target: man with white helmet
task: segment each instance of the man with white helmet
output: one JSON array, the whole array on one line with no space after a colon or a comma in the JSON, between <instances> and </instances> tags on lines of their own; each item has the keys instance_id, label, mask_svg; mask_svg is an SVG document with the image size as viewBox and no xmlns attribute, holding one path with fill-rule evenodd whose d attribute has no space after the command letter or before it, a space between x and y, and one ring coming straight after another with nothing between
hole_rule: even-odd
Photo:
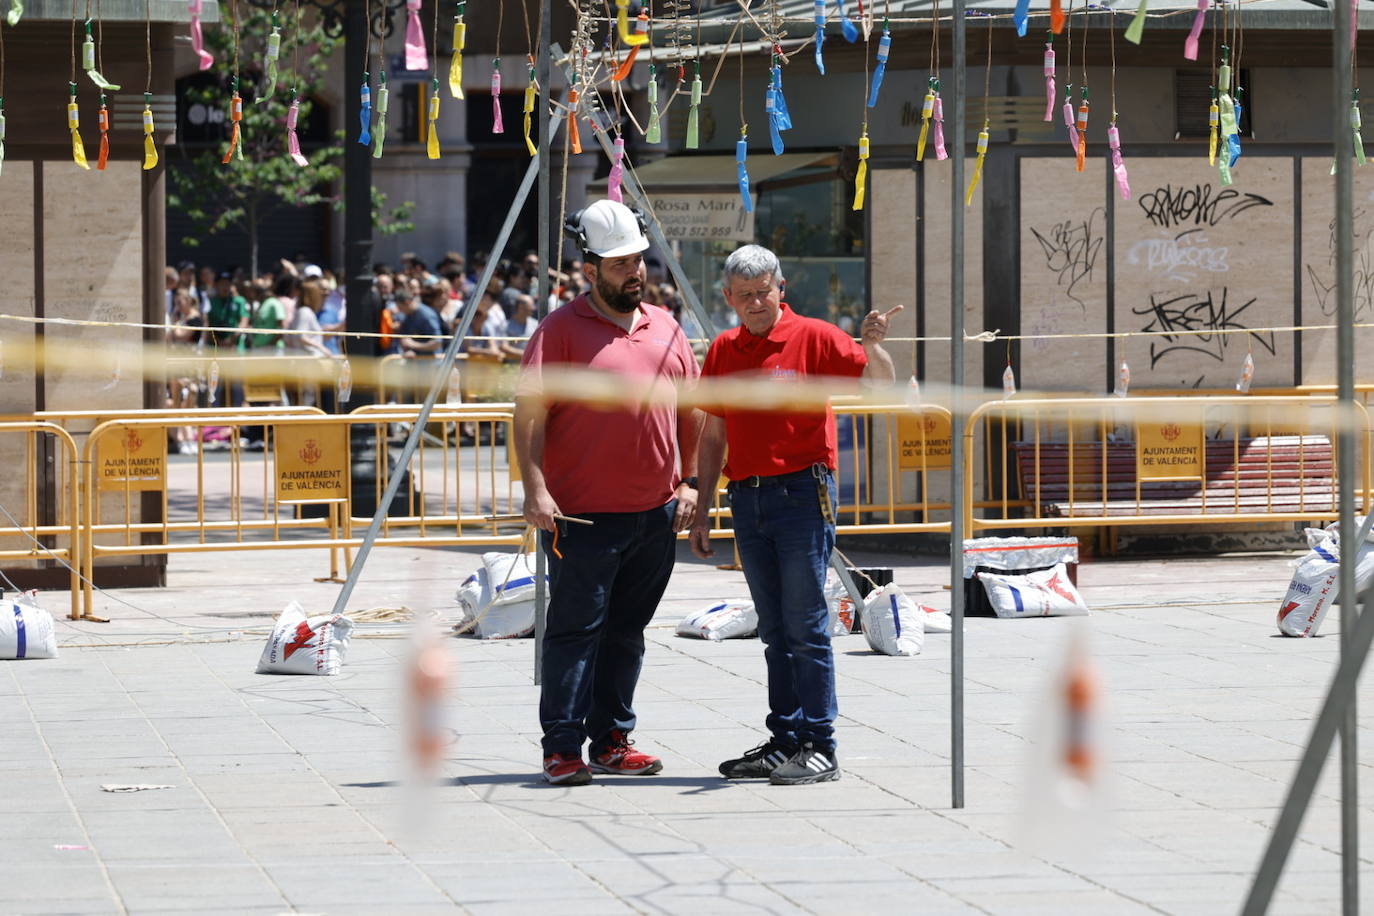
<instances>
[{"instance_id":1,"label":"man with white helmet","mask_svg":"<svg viewBox=\"0 0 1374 916\"><path fill-rule=\"evenodd\" d=\"M617 202L602 200L573 215L566 228L582 248L583 273L593 289L545 317L526 346L516 398L515 439L524 486L524 518L539 529L550 567L551 589L542 655L540 711L545 780L562 786L588 783L594 772L624 775L652 774L662 769L661 760L633 748L628 736L637 723L632 704L644 652L643 632L664 593L675 560L676 534L693 525L697 504L695 465L702 415L675 405L676 387L693 384L700 371L686 337L668 312L640 300L646 281L642 252L649 247L641 215ZM619 405L555 399L569 384L556 378L558 369L602 371L622 378L627 401ZM582 745L590 739L590 768L582 756ZM585 519L593 524L567 524L566 517ZM645 397L651 387L666 396Z\"/></svg>"}]
</instances>

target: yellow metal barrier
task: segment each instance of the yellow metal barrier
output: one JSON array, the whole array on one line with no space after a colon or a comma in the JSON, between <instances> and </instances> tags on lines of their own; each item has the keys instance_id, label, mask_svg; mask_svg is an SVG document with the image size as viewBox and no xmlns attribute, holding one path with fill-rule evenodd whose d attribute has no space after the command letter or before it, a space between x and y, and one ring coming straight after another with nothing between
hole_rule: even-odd
<instances>
[{"instance_id":1,"label":"yellow metal barrier","mask_svg":"<svg viewBox=\"0 0 1374 916\"><path fill-rule=\"evenodd\" d=\"M333 388L337 383L342 360L333 358L300 354L288 351L281 353L252 353L240 355L222 355L170 356L166 361L168 379L186 378L209 379L213 365L218 364L219 381L227 392L232 384L241 386L245 402L279 402L284 392L293 404L303 403L305 393L320 386Z\"/></svg>"},{"instance_id":2,"label":"yellow metal barrier","mask_svg":"<svg viewBox=\"0 0 1374 916\"><path fill-rule=\"evenodd\" d=\"M937 405L922 405L918 412L904 405L854 405L837 398L833 408L839 425L849 424L852 431L852 447L840 456L835 480L841 494L837 516L837 534L949 532L950 502L930 500L932 474L950 469L952 424L950 411ZM899 520L899 515L910 513L910 520ZM941 520L932 519L932 513L946 516Z\"/></svg>"},{"instance_id":3,"label":"yellow metal barrier","mask_svg":"<svg viewBox=\"0 0 1374 916\"><path fill-rule=\"evenodd\" d=\"M175 408L140 409L123 412L108 409L99 410L40 411L18 415L0 415L0 422L45 422L60 426L76 435L84 435L84 431L71 428L85 421L99 422L126 416L145 418L184 417L190 415L212 419L222 419L224 426L237 419L248 419L261 415L322 415L324 411L312 406L243 406L231 408L202 408L191 411Z\"/></svg>"},{"instance_id":4,"label":"yellow metal barrier","mask_svg":"<svg viewBox=\"0 0 1374 916\"><path fill-rule=\"evenodd\" d=\"M965 433L966 527L970 534L1008 528L1188 524L1247 524L1332 518L1338 513L1335 444L1341 428L1339 404L1329 396L1229 396L1220 397L1064 398L986 402L972 412ZM1369 413L1356 403L1353 423L1359 443L1357 491L1369 494ZM977 504L976 445L981 437L986 496Z\"/></svg>"},{"instance_id":5,"label":"yellow metal barrier","mask_svg":"<svg viewBox=\"0 0 1374 916\"><path fill-rule=\"evenodd\" d=\"M432 383L439 361L433 358L406 358L399 354L391 354L382 357L378 362L377 399L382 405L392 401L419 403ZM461 362L455 362L454 369L461 373ZM458 354L458 359L462 360L463 354ZM421 394L416 398L417 390Z\"/></svg>"},{"instance_id":6,"label":"yellow metal barrier","mask_svg":"<svg viewBox=\"0 0 1374 916\"><path fill-rule=\"evenodd\" d=\"M242 451L232 435L228 453L170 461L164 452L168 429L179 426L224 425L225 417L204 417L200 412L158 417L137 416L104 422L91 431L83 450L85 500L82 513L83 605L89 615L93 601L90 577L100 557L268 549L330 549L332 578L338 576L338 553L351 564L351 549L362 544L352 529L361 519L354 517L352 433L365 430L368 440L385 445L391 430L417 421L417 407L371 408L349 415L255 413L234 422L264 427L272 446L261 454ZM377 545L517 545L524 533L505 452L513 416L509 411L456 409L440 406L430 415L429 422L450 427L436 447L423 438L409 467L410 483L400 491L405 514L387 516ZM389 448L381 447L372 459L373 503L380 501L390 475ZM135 505L144 492L161 494L162 522L135 521ZM456 430L467 423L478 426L477 446L460 449ZM324 518L302 517L305 511L324 512Z\"/></svg>"},{"instance_id":7,"label":"yellow metal barrier","mask_svg":"<svg viewBox=\"0 0 1374 916\"><path fill-rule=\"evenodd\" d=\"M112 418L117 412L107 410L40 411L22 415L0 416L0 431L28 431L50 435L59 442L63 456L52 455L53 492L63 496L53 501L58 520L49 526L35 525L5 527L0 519L0 534L24 538L33 546L33 538L66 537L68 546L46 545L47 551L37 547L0 551L0 560L56 559L70 566L71 619L82 617L80 572L84 555L83 509L86 493L83 473L78 466L81 440L87 435L88 427ZM317 407L241 408L198 409L194 414L211 422L202 425L222 426L274 412L298 415L324 415ZM23 480L24 516L31 520L40 518L38 470L34 463L37 453L31 436L25 447L24 472L10 479ZM135 412L137 416L145 418L184 418L188 412L176 409L150 409ZM89 603L84 616L89 617Z\"/></svg>"},{"instance_id":8,"label":"yellow metal barrier","mask_svg":"<svg viewBox=\"0 0 1374 916\"><path fill-rule=\"evenodd\" d=\"M880 533L949 533L951 505L947 499L931 499L932 489L948 482L940 479L951 465L951 412L937 405L922 405L918 412L905 405L871 405L858 403L856 398L835 398L833 406L838 428L846 433L850 446L841 449L835 478L840 496L837 508L837 534ZM712 538L733 538L733 529L725 525L731 511L720 495L726 482L723 477L712 499Z\"/></svg>"},{"instance_id":9,"label":"yellow metal barrier","mask_svg":"<svg viewBox=\"0 0 1374 916\"><path fill-rule=\"evenodd\" d=\"M71 593L70 618L79 618L79 568L82 544L80 522L81 515L79 479L78 449L71 435L55 423L31 421L0 422L0 435L15 433L23 435L22 475L10 473L10 486L22 490L24 497L23 517L30 523L25 524L6 508L0 527L0 536L17 538L23 543L13 548L0 550L0 560L38 561L51 559L63 562L69 571ZM40 476L44 468L52 468L54 492L65 492L65 499L57 501L55 518L51 524L39 524L43 508L39 506ZM38 443L45 436L57 447L51 455Z\"/></svg>"},{"instance_id":10,"label":"yellow metal barrier","mask_svg":"<svg viewBox=\"0 0 1374 916\"><path fill-rule=\"evenodd\" d=\"M504 403L513 398L518 369L517 363L492 354L463 352L458 354L452 371L457 372L458 394L464 404L492 401ZM378 401L383 402L420 403L432 384L438 359L425 357L408 358L395 353L380 359L378 370ZM440 400L452 400L452 392Z\"/></svg>"},{"instance_id":11,"label":"yellow metal barrier","mask_svg":"<svg viewBox=\"0 0 1374 916\"><path fill-rule=\"evenodd\" d=\"M81 450L81 495L71 490L71 557L84 574L82 613L92 613L91 574L101 557L267 549L328 549L333 577L362 541L353 532L371 516L356 514L355 501L378 503L392 473L407 473L410 479L382 524L379 546L517 545L524 535L516 463L510 452L514 411L510 403L436 407L408 469L391 467L391 448L419 417L416 406L370 405L340 417L307 408L150 411L98 423ZM1185 398L1062 398L990 402L974 410L965 432L966 523L969 534L1015 528L1223 522L1229 524L1315 519L1335 516L1337 402L1327 396L1248 396ZM853 430L838 467L840 534L949 532L948 477L951 417L943 407L839 403L836 419ZM217 426L263 426L272 446L261 454L244 451L233 434L226 453L171 459L164 452L169 428ZM1172 439L1194 443L1190 461L1166 464L1167 473L1139 472L1147 448L1179 449ZM1369 493L1368 412L1357 404L1363 451L1359 463L1362 492ZM733 537L728 510L715 493L712 537ZM353 493L354 459L370 462L371 494ZM137 508L146 494L158 494L161 522L138 521ZM352 454L357 441L384 444L367 457ZM1141 432L1161 415L1172 433ZM59 429L74 458L78 450L73 436ZM0 429L29 429L56 424L0 425Z\"/></svg>"}]
</instances>

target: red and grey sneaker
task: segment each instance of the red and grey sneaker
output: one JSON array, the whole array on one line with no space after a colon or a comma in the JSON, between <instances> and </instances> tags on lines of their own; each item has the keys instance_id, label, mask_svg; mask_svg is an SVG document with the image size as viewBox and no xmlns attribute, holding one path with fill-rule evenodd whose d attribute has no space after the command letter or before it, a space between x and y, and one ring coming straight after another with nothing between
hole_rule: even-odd
<instances>
[{"instance_id":1,"label":"red and grey sneaker","mask_svg":"<svg viewBox=\"0 0 1374 916\"><path fill-rule=\"evenodd\" d=\"M543 767L544 779L551 784L572 786L589 784L592 779L592 772L583 761L580 754L571 754L553 753L545 756Z\"/></svg>"},{"instance_id":2,"label":"red and grey sneaker","mask_svg":"<svg viewBox=\"0 0 1374 916\"><path fill-rule=\"evenodd\" d=\"M602 750L591 755L590 769L598 773L620 775L649 775L657 773L663 768L660 758L635 750L625 733L617 729L611 731Z\"/></svg>"}]
</instances>

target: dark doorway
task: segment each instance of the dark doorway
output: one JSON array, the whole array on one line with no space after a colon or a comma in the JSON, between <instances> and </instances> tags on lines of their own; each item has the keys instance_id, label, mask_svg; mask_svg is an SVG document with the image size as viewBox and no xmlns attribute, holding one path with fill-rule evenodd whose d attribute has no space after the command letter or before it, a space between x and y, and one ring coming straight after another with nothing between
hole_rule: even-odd
<instances>
[{"instance_id":1,"label":"dark doorway","mask_svg":"<svg viewBox=\"0 0 1374 916\"><path fill-rule=\"evenodd\" d=\"M494 115L490 93L469 93L466 106L468 137L473 149L467 187L467 237L470 252L490 251L496 240L530 161L523 134L523 91L502 92L501 105L504 134L493 134ZM532 190L521 212L504 255L508 258L519 258L525 251L538 248L537 194ZM531 138L537 147L539 140L537 118L531 128Z\"/></svg>"}]
</instances>

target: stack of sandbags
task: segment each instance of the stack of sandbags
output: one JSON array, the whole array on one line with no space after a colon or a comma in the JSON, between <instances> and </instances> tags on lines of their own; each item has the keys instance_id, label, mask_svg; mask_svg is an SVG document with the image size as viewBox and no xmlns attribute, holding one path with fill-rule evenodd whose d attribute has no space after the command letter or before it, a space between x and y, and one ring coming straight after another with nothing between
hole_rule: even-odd
<instances>
[{"instance_id":1,"label":"stack of sandbags","mask_svg":"<svg viewBox=\"0 0 1374 916\"><path fill-rule=\"evenodd\" d=\"M520 638L532 635L535 629L536 601L535 555L489 552L482 555L482 566L460 584L457 595L461 610L461 617L454 629L460 633L472 633L482 639Z\"/></svg>"}]
</instances>

